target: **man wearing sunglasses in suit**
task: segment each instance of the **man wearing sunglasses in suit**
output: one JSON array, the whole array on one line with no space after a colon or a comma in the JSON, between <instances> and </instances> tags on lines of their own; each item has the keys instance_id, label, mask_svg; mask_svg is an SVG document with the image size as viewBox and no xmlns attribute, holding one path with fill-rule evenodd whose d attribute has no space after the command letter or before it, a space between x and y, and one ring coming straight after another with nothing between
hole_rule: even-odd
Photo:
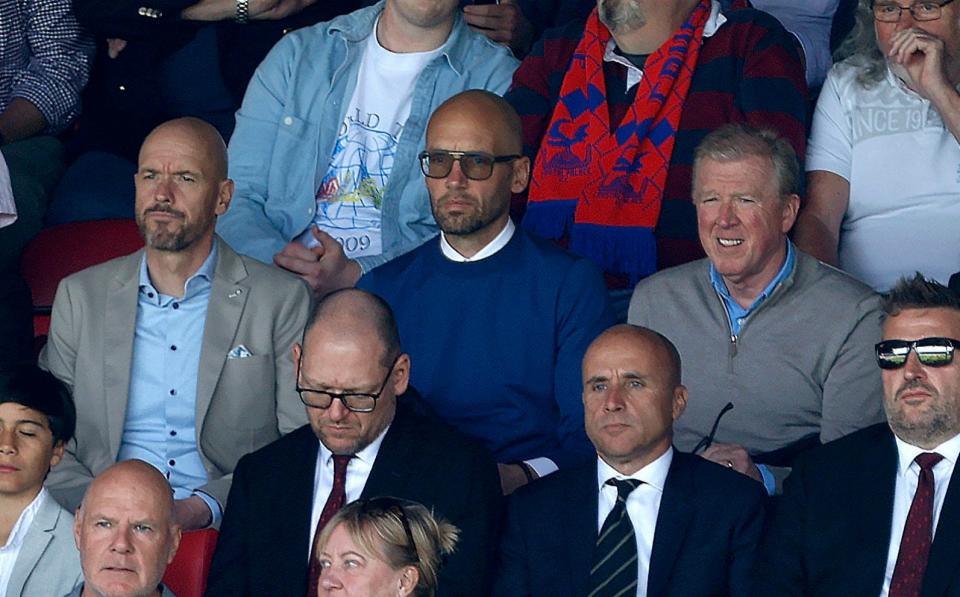
<instances>
[{"instance_id":1,"label":"man wearing sunglasses in suit","mask_svg":"<svg viewBox=\"0 0 960 597\"><path fill-rule=\"evenodd\" d=\"M960 596L960 482L951 480L960 450L960 359L955 358L960 341L960 297L945 287L918 274L911 280L901 280L885 300L883 335L875 350L883 381L883 404L887 421L823 446L801 458L786 481L784 499L767 534L758 569L758 595L877 595L893 597Z\"/></svg>"}]
</instances>

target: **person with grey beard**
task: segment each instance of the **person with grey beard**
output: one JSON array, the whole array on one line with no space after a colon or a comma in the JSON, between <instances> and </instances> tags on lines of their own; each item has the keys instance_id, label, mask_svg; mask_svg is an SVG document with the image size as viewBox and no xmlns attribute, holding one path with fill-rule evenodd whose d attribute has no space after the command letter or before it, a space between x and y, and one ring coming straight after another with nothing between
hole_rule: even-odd
<instances>
[{"instance_id":1,"label":"person with grey beard","mask_svg":"<svg viewBox=\"0 0 960 597\"><path fill-rule=\"evenodd\" d=\"M889 0L861 0L855 32L841 50L850 56L831 69L816 107L806 166L808 195L797 220L796 245L822 260L843 269L882 292L890 288L899 277L918 271L945 284L960 262L960 240L955 224L960 216L957 186L960 163L960 31L960 3L949 0L906 3ZM908 245L911 250L890 250Z\"/></svg>"},{"instance_id":2,"label":"person with grey beard","mask_svg":"<svg viewBox=\"0 0 960 597\"><path fill-rule=\"evenodd\" d=\"M558 241L576 253L593 260L605 272L615 313L623 321L632 285L659 269L701 258L690 186L693 151L706 132L732 122L773 129L788 140L798 155L803 155L806 123L806 86L797 44L781 24L767 14L753 9L722 10L719 0L600 0L586 22L548 31L516 71L512 88L505 97L522 117L524 153L533 160L530 190L516 197L514 216L524 211L523 227L533 234Z\"/></svg>"}]
</instances>

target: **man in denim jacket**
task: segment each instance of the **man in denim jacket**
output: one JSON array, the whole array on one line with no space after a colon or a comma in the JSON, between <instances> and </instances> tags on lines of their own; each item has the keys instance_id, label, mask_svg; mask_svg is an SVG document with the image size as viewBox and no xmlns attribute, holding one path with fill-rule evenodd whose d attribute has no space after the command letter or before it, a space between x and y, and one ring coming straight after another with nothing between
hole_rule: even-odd
<instances>
[{"instance_id":1,"label":"man in denim jacket","mask_svg":"<svg viewBox=\"0 0 960 597\"><path fill-rule=\"evenodd\" d=\"M460 91L477 87L503 94L518 63L505 49L466 27L454 0L425 3L414 0L385 0L373 6L285 36L274 48L253 76L237 118L236 130L230 144L231 176L237 183L233 211L218 223L218 232L240 252L301 275L319 295L354 284L361 273L411 249L438 232L416 161L423 144L427 119L437 105Z\"/></svg>"}]
</instances>

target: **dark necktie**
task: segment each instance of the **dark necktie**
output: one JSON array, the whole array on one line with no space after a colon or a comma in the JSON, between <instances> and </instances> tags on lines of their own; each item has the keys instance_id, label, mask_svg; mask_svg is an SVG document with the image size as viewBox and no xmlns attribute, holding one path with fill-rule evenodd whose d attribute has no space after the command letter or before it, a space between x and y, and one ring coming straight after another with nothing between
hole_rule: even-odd
<instances>
[{"instance_id":1,"label":"dark necktie","mask_svg":"<svg viewBox=\"0 0 960 597\"><path fill-rule=\"evenodd\" d=\"M333 455L334 469L334 476L332 488L320 516L312 538L307 582L308 586L307 597L316 597L319 581L320 567L316 552L316 539L325 526L338 510L344 506L346 499L345 488L347 464L354 455Z\"/></svg>"},{"instance_id":2,"label":"dark necktie","mask_svg":"<svg viewBox=\"0 0 960 597\"><path fill-rule=\"evenodd\" d=\"M610 479L605 484L616 486L618 493L616 503L602 525L596 544L593 557L593 564L588 582L589 597L601 596L610 597L635 594L638 581L636 537L632 522L626 510L626 500L630 493L640 485L642 481L631 479L620 480Z\"/></svg>"},{"instance_id":3,"label":"dark necktie","mask_svg":"<svg viewBox=\"0 0 960 597\"><path fill-rule=\"evenodd\" d=\"M915 460L920 468L917 488L906 521L889 592L889 597L919 597L932 541L933 515L933 500L935 489L935 480L932 470L935 465L942 460L943 456L937 453L921 453Z\"/></svg>"}]
</instances>

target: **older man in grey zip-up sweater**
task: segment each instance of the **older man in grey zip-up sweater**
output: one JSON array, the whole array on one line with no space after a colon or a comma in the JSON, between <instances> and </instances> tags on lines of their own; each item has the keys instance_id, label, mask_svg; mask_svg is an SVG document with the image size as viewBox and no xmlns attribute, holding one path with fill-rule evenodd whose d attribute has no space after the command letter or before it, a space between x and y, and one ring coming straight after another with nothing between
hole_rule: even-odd
<instances>
[{"instance_id":1,"label":"older man in grey zip-up sweater","mask_svg":"<svg viewBox=\"0 0 960 597\"><path fill-rule=\"evenodd\" d=\"M683 451L706 447L703 456L760 480L772 494L798 452L809 446L831 440L883 420L880 376L874 360L873 345L880 340L880 298L866 285L794 248L786 237L796 217L799 199L795 192L798 168L792 149L775 136L741 126L725 127L708 136L698 149L694 174L694 196L701 241L709 258L658 273L637 285L629 309L629 323L650 327L674 341L684 361L683 382L689 390L689 405L675 425L675 445ZM711 430L727 403L734 407L722 416L712 437Z\"/></svg>"}]
</instances>

